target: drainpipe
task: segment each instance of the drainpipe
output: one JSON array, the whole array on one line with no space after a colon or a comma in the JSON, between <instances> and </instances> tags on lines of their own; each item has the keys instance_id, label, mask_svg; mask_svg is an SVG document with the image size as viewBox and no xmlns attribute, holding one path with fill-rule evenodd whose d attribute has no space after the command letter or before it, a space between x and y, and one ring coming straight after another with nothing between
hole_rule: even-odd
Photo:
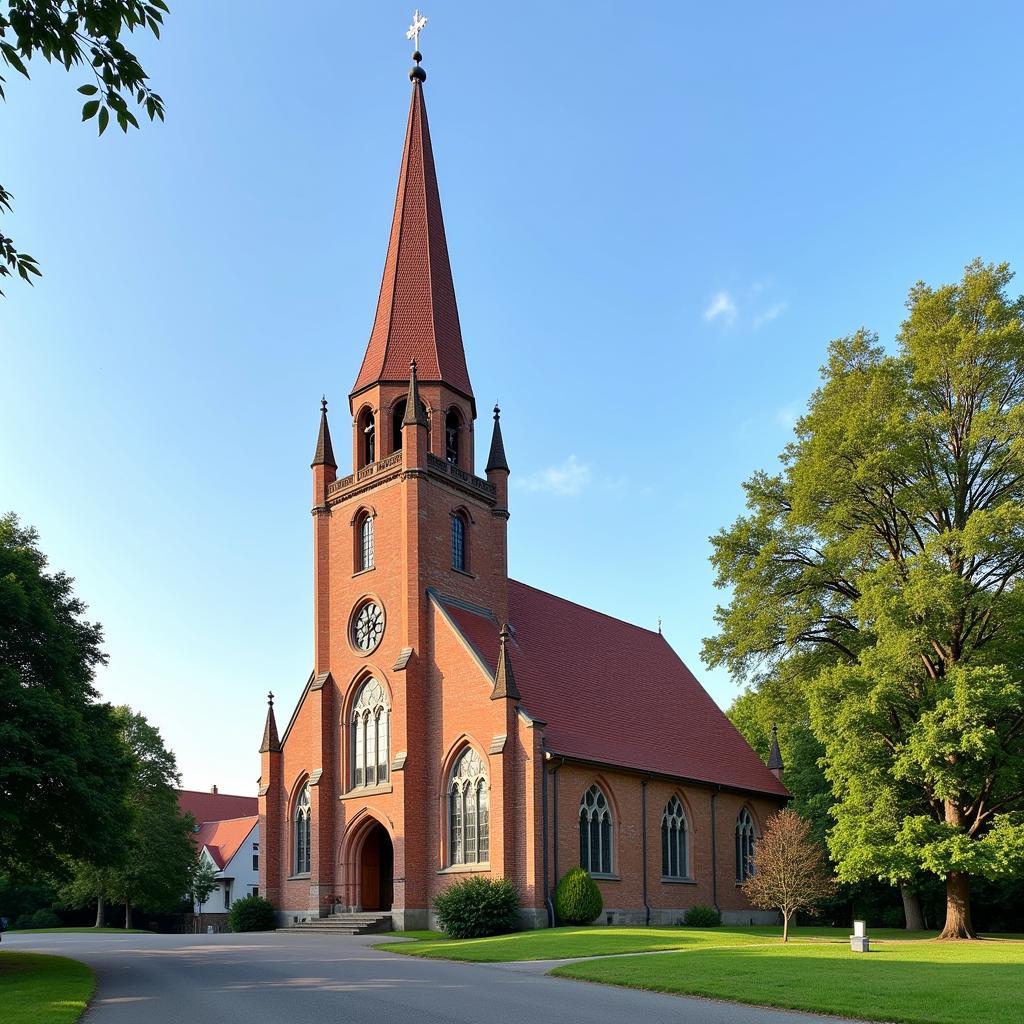
<instances>
[{"instance_id":1,"label":"drainpipe","mask_svg":"<svg viewBox=\"0 0 1024 1024\"><path fill-rule=\"evenodd\" d=\"M645 914L645 926L650 926L651 910L648 900L648 848L647 825L647 779L642 779L641 784L642 846L642 877L643 899Z\"/></svg>"},{"instance_id":2,"label":"drainpipe","mask_svg":"<svg viewBox=\"0 0 1024 1024\"><path fill-rule=\"evenodd\" d=\"M716 911L721 912L718 901L717 868L717 832L716 801L719 787L711 793L710 801L711 821L711 856L713 905Z\"/></svg>"},{"instance_id":3,"label":"drainpipe","mask_svg":"<svg viewBox=\"0 0 1024 1024\"><path fill-rule=\"evenodd\" d=\"M564 758L552 769L553 788L552 795L553 809L552 813L553 833L553 841L552 845L553 855L553 876L556 886L559 878L558 853L559 844L558 839L558 778L557 773L564 763Z\"/></svg>"},{"instance_id":4,"label":"drainpipe","mask_svg":"<svg viewBox=\"0 0 1024 1024\"><path fill-rule=\"evenodd\" d=\"M547 762L550 758L550 753L543 749L542 745L542 842L543 846L542 857L543 893L548 922L548 927L555 927L555 922L554 908L549 883L548 860L548 773Z\"/></svg>"}]
</instances>

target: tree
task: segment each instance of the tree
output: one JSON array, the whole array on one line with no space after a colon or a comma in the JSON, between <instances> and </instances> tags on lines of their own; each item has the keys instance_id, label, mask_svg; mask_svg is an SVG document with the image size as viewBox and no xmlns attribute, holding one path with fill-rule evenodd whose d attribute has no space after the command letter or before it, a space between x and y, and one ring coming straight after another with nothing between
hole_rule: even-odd
<instances>
[{"instance_id":1,"label":"tree","mask_svg":"<svg viewBox=\"0 0 1024 1024\"><path fill-rule=\"evenodd\" d=\"M158 730L141 715L126 707L117 707L114 713L119 729L119 740L130 759L131 776L121 818L116 827L119 854L116 863L105 868L83 859L71 864L71 881L62 889L62 897L68 905L83 906L96 901L99 909L106 902L117 902L125 905L125 927L130 928L133 907L156 911L175 909L189 890L196 862L192 836L194 820L179 811L176 789L180 782L174 755L165 746Z\"/></svg>"},{"instance_id":2,"label":"tree","mask_svg":"<svg viewBox=\"0 0 1024 1024\"><path fill-rule=\"evenodd\" d=\"M97 119L99 135L105 131L112 113L124 133L130 125L139 128L137 117L129 108L129 101L144 109L151 120L164 117L163 99L149 88L148 78L135 55L124 46L120 34L148 28L158 39L167 5L164 0L8 0L5 10L0 10L0 58L5 65L29 79L28 63L37 54L50 63L56 61L69 70L74 66L89 66L93 79L77 89L85 98L81 120ZM34 258L16 249L12 240L0 232L0 278L16 272L29 283L41 273ZM0 185L0 212L12 210L12 195ZM5 99L4 78L0 75L0 100Z\"/></svg>"},{"instance_id":3,"label":"tree","mask_svg":"<svg viewBox=\"0 0 1024 1024\"><path fill-rule=\"evenodd\" d=\"M188 893L193 909L197 914L201 915L203 906L209 897L217 887L216 869L210 861L200 856L195 861L191 871Z\"/></svg>"},{"instance_id":4,"label":"tree","mask_svg":"<svg viewBox=\"0 0 1024 1024\"><path fill-rule=\"evenodd\" d=\"M0 518L0 869L20 877L43 877L63 855L85 858L102 867L117 858L116 837L129 778L129 760L119 740L119 729L110 706L99 702L92 682L96 665L104 663L101 626L84 620L85 605L73 594L73 579L61 572L50 574L35 531L21 526L13 513Z\"/></svg>"},{"instance_id":5,"label":"tree","mask_svg":"<svg viewBox=\"0 0 1024 1024\"><path fill-rule=\"evenodd\" d=\"M753 905L766 909L779 909L783 916L783 942L788 941L790 923L797 911L812 912L835 892L835 883L826 873L820 847L811 839L808 823L792 810L785 808L776 813L768 822L763 834L757 841L754 859L755 873L742 884L744 892Z\"/></svg>"},{"instance_id":6,"label":"tree","mask_svg":"<svg viewBox=\"0 0 1024 1024\"><path fill-rule=\"evenodd\" d=\"M731 602L717 611L718 634L705 642L704 658L760 685L773 678L798 677L808 700L814 734L824 748L824 768L836 800L829 846L843 880L877 877L902 884L930 871L946 881L946 938L972 937L969 877L1008 878L1024 871L1024 509L1024 300L1005 294L1012 276L1008 266L973 262L956 285L912 288L896 354L888 355L865 329L831 344L821 383L783 456L781 474L757 473L746 485L748 513L713 539L718 585L732 588Z\"/></svg>"}]
</instances>

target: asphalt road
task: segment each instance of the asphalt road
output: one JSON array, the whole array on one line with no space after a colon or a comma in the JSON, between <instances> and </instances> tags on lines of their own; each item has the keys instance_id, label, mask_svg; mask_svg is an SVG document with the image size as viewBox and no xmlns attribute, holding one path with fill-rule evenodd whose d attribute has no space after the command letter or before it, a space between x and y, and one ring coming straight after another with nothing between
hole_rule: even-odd
<instances>
[{"instance_id":1,"label":"asphalt road","mask_svg":"<svg viewBox=\"0 0 1024 1024\"><path fill-rule=\"evenodd\" d=\"M825 1017L627 990L543 976L547 965L479 965L427 960L377 952L369 947L375 938L277 933L208 936L59 934L21 936L8 932L0 948L63 954L88 963L97 973L97 993L83 1024L288 1024L294 1022L361 1024L492 1024L622 1024L805 1024Z\"/></svg>"}]
</instances>

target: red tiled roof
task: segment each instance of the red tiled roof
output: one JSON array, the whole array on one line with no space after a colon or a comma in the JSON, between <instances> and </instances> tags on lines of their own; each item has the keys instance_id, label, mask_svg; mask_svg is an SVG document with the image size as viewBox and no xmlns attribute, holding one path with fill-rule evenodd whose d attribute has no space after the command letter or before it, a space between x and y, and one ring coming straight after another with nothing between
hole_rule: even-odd
<instances>
[{"instance_id":1,"label":"red tiled roof","mask_svg":"<svg viewBox=\"0 0 1024 1024\"><path fill-rule=\"evenodd\" d=\"M207 822L258 814L258 797L239 796L201 791L178 790L179 809L184 813L191 813L198 825Z\"/></svg>"},{"instance_id":2,"label":"red tiled roof","mask_svg":"<svg viewBox=\"0 0 1024 1024\"><path fill-rule=\"evenodd\" d=\"M441 381L472 398L472 393L465 357L421 82L414 81L391 233L373 330L352 392L382 380L408 381L410 362L415 357L421 382Z\"/></svg>"},{"instance_id":3,"label":"red tiled roof","mask_svg":"<svg viewBox=\"0 0 1024 1024\"><path fill-rule=\"evenodd\" d=\"M195 837L196 846L199 851L205 846L220 870L224 869L253 830L258 824L259 820L258 815L225 820L209 821L203 824Z\"/></svg>"},{"instance_id":4,"label":"red tiled roof","mask_svg":"<svg viewBox=\"0 0 1024 1024\"><path fill-rule=\"evenodd\" d=\"M622 621L512 580L509 584L510 620L515 633L509 651L524 711L545 723L545 745L554 754L783 797L788 794L660 634ZM441 597L446 612L492 673L496 667L499 648L498 626L492 616Z\"/></svg>"}]
</instances>

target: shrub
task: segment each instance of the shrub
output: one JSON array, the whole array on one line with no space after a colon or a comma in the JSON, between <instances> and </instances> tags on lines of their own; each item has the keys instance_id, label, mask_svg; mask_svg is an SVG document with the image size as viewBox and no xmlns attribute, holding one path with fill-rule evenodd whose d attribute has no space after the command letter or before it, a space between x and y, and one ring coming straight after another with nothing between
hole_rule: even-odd
<instances>
[{"instance_id":1,"label":"shrub","mask_svg":"<svg viewBox=\"0 0 1024 1024\"><path fill-rule=\"evenodd\" d=\"M603 901L599 888L589 874L581 867L576 867L569 870L558 883L555 892L555 910L559 921L570 924L590 924L602 913Z\"/></svg>"},{"instance_id":2,"label":"shrub","mask_svg":"<svg viewBox=\"0 0 1024 1024\"><path fill-rule=\"evenodd\" d=\"M684 924L693 927L715 927L721 925L721 913L713 907L702 905L695 905L687 910L684 917Z\"/></svg>"},{"instance_id":3,"label":"shrub","mask_svg":"<svg viewBox=\"0 0 1024 1024\"><path fill-rule=\"evenodd\" d=\"M34 912L32 916L32 928L56 928L61 926L62 922L59 916L51 908L43 908Z\"/></svg>"},{"instance_id":4,"label":"shrub","mask_svg":"<svg viewBox=\"0 0 1024 1024\"><path fill-rule=\"evenodd\" d=\"M251 895L236 900L229 909L229 927L232 932L245 932L273 930L276 926L276 915L272 904L264 898L257 895Z\"/></svg>"},{"instance_id":5,"label":"shrub","mask_svg":"<svg viewBox=\"0 0 1024 1024\"><path fill-rule=\"evenodd\" d=\"M511 932L519 929L519 894L513 882L507 879L489 879L478 875L450 885L435 897L433 904L441 930L453 938L475 938Z\"/></svg>"},{"instance_id":6,"label":"shrub","mask_svg":"<svg viewBox=\"0 0 1024 1024\"><path fill-rule=\"evenodd\" d=\"M18 930L31 928L33 915L30 913L23 913L16 918L12 926L13 930Z\"/></svg>"}]
</instances>

